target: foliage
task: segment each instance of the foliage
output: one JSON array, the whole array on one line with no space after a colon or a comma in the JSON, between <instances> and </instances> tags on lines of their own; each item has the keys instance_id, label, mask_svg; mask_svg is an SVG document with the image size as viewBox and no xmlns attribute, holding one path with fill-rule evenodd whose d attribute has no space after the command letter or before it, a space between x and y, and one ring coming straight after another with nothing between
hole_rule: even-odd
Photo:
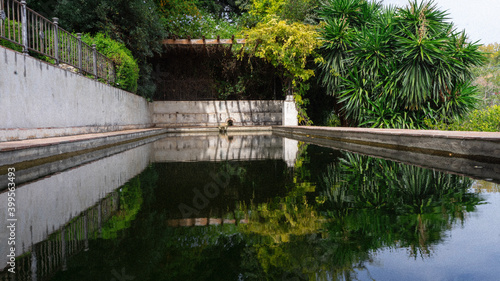
<instances>
[{"instance_id":1,"label":"foliage","mask_svg":"<svg viewBox=\"0 0 500 281\"><path fill-rule=\"evenodd\" d=\"M124 229L130 227L130 223L134 220L142 205L143 201L141 185L141 181L139 177L134 178L120 188L119 193L120 207L117 213L106 222L102 229L102 239L117 239L117 232Z\"/></svg>"},{"instance_id":2,"label":"foliage","mask_svg":"<svg viewBox=\"0 0 500 281\"><path fill-rule=\"evenodd\" d=\"M82 35L82 41L89 45L96 44L96 49L104 55L111 59L115 63L116 80L117 86L122 89L135 93L137 92L137 83L139 76L139 68L136 61L133 57L130 50L127 49L123 43L120 43L112 39L101 33L98 33L94 38L87 34Z\"/></svg>"},{"instance_id":3,"label":"foliage","mask_svg":"<svg viewBox=\"0 0 500 281\"><path fill-rule=\"evenodd\" d=\"M344 152L340 161L330 166L324 175L323 182L323 194L326 202L321 206L328 218L332 218L329 229L334 239L351 241L372 249L382 247L410 247L412 257L418 254L429 255L431 246L442 239L443 230L447 230L455 222L465 220L467 212L474 211L476 205L480 204L482 198L475 194L468 191L472 182L469 178L454 175L441 173L436 171L374 158Z\"/></svg>"},{"instance_id":4,"label":"foliage","mask_svg":"<svg viewBox=\"0 0 500 281\"><path fill-rule=\"evenodd\" d=\"M470 84L472 77L472 67L481 64L483 59L476 43L469 43L464 32L457 32L451 24L447 22L447 13L438 10L434 2L423 2L411 1L409 5L403 8L383 7L380 3L361 0L328 0L321 6L320 17L325 23L321 35L324 42L322 49L324 60L320 65L320 77L329 94L335 96L341 107L340 113L346 125L367 126L385 128L420 128L425 126L424 119L436 120L459 118L475 106L475 87Z\"/></svg>"},{"instance_id":5,"label":"foliage","mask_svg":"<svg viewBox=\"0 0 500 281\"><path fill-rule=\"evenodd\" d=\"M197 15L191 15L183 14L162 18L162 23L169 36L167 37L174 37L185 38L189 37L194 38L202 38L203 35L208 39L213 39L218 37L223 38L230 38L239 32L239 26L237 22L230 22L225 19L218 18L206 12L201 12Z\"/></svg>"},{"instance_id":6,"label":"foliage","mask_svg":"<svg viewBox=\"0 0 500 281\"><path fill-rule=\"evenodd\" d=\"M10 36L15 42L19 38L21 31L21 26L17 21L13 20L6 20L1 22L6 28L8 25L10 32ZM23 46L20 44L14 43L8 40L4 39L0 39L0 45L18 52L23 52ZM40 60L48 62L54 64L55 60L49 57L33 51L29 50L28 53L31 56ZM51 39L53 35L53 31L46 31L46 36ZM49 48L53 48L52 43L49 43ZM8 37L6 33L4 37Z\"/></svg>"},{"instance_id":7,"label":"foliage","mask_svg":"<svg viewBox=\"0 0 500 281\"><path fill-rule=\"evenodd\" d=\"M500 105L494 105L484 109L477 109L468 114L467 117L462 120L457 120L449 124L444 122L440 122L436 124L429 124L430 129L444 130L461 131L475 131L496 132L500 132Z\"/></svg>"},{"instance_id":8,"label":"foliage","mask_svg":"<svg viewBox=\"0 0 500 281\"><path fill-rule=\"evenodd\" d=\"M480 93L481 106L485 106L500 105L500 45L497 43L480 46L479 50L484 54L487 59L485 65L475 67L473 71L475 79L474 84L478 89L479 95Z\"/></svg>"},{"instance_id":9,"label":"foliage","mask_svg":"<svg viewBox=\"0 0 500 281\"><path fill-rule=\"evenodd\" d=\"M284 21L274 18L264 23L258 23L255 27L244 32L247 38L244 51L252 56L264 59L278 69L282 79L285 93L293 93L296 102L299 108L299 122L306 122L306 114L303 108L309 102L303 97L310 86L306 83L314 74L314 70L306 66L311 57L318 57L316 49L320 44L315 26L307 25L295 22L289 24Z\"/></svg>"},{"instance_id":10,"label":"foliage","mask_svg":"<svg viewBox=\"0 0 500 281\"><path fill-rule=\"evenodd\" d=\"M71 31L95 34L100 32L106 34L115 40L124 44L132 53L138 64L140 70L140 74L137 93L145 97L150 98L155 90L155 86L152 76L152 67L148 61L155 53L161 51L161 40L164 36L164 34L156 4L151 0L65 0L48 2L37 0L32 0L28 3L31 7L38 8L44 13L46 17L51 18L56 16L60 19L59 24L65 29Z\"/></svg>"},{"instance_id":11,"label":"foliage","mask_svg":"<svg viewBox=\"0 0 500 281\"><path fill-rule=\"evenodd\" d=\"M202 38L202 35L209 39L219 36L222 38L232 38L230 37L240 32L240 15L236 16L234 15L241 12L239 6L233 1L203 1L181 0L155 0L158 6L161 17L161 21L168 37L189 38Z\"/></svg>"},{"instance_id":12,"label":"foliage","mask_svg":"<svg viewBox=\"0 0 500 281\"><path fill-rule=\"evenodd\" d=\"M319 6L320 1L316 0L253 0L249 6L248 11L250 15L254 17L260 22L265 22L277 17L277 18L291 22L301 22L311 24L316 24L317 22L315 9Z\"/></svg>"},{"instance_id":13,"label":"foliage","mask_svg":"<svg viewBox=\"0 0 500 281\"><path fill-rule=\"evenodd\" d=\"M4 25L3 26L2 28L9 28L10 34L6 34L3 36L13 38L18 38L20 33L20 27L18 22L13 20L5 19L7 20L0 20L0 24ZM16 51L21 52L23 51L23 47L8 40L0 38L0 46L4 46L5 47Z\"/></svg>"}]
</instances>

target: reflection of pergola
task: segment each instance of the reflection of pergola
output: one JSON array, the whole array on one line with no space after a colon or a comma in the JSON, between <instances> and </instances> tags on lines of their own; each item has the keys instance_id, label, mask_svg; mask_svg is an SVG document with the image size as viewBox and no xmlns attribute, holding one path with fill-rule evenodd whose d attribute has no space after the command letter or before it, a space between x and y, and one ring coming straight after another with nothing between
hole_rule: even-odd
<instances>
[{"instance_id":1,"label":"reflection of pergola","mask_svg":"<svg viewBox=\"0 0 500 281\"><path fill-rule=\"evenodd\" d=\"M167 225L171 227L175 227L204 226L214 225L233 224L237 225L240 224L245 224L249 222L248 218L237 220L233 219L211 218L188 218L186 219L173 219L167 220Z\"/></svg>"}]
</instances>

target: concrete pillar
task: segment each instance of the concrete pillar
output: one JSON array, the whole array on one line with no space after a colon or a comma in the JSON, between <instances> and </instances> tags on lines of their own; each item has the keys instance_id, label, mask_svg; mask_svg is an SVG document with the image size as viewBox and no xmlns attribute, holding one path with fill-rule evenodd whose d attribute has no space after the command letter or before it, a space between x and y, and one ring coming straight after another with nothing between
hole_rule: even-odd
<instances>
[{"instance_id":1,"label":"concrete pillar","mask_svg":"<svg viewBox=\"0 0 500 281\"><path fill-rule=\"evenodd\" d=\"M298 113L294 99L292 95L287 95L285 100L283 104L283 108L282 115L283 113L282 121L282 125L285 126L298 126Z\"/></svg>"}]
</instances>

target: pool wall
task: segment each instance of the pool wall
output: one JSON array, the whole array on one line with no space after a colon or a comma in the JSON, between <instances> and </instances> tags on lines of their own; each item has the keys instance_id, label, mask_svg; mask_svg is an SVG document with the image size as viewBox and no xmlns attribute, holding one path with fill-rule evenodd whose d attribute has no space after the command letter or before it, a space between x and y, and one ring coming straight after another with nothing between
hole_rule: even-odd
<instances>
[{"instance_id":1,"label":"pool wall","mask_svg":"<svg viewBox=\"0 0 500 281\"><path fill-rule=\"evenodd\" d=\"M0 141L7 141L93 133L145 128L152 127L152 104L143 98L139 96L58 67L0 46L0 111L3 115L0 119Z\"/></svg>"},{"instance_id":2,"label":"pool wall","mask_svg":"<svg viewBox=\"0 0 500 281\"><path fill-rule=\"evenodd\" d=\"M153 122L159 127L211 127L225 125L229 122L234 126L258 126L281 125L284 118L282 113L284 108L285 101L281 100L228 100L224 101L155 101L153 107ZM295 112L295 119L297 114Z\"/></svg>"}]
</instances>

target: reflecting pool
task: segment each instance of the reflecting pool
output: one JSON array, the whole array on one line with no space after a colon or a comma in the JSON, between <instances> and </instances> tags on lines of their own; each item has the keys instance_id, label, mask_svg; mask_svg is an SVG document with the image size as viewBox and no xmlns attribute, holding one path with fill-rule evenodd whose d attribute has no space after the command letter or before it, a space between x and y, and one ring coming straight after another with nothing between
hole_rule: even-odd
<instances>
[{"instance_id":1,"label":"reflecting pool","mask_svg":"<svg viewBox=\"0 0 500 281\"><path fill-rule=\"evenodd\" d=\"M500 280L500 184L492 182L314 145L266 134L254 135L173 135L105 152L100 156L87 156L57 161L62 168L57 173L52 169L19 185L16 195L19 204L17 242L22 245L18 253L16 279L6 271L0 272L1 280L287 280ZM6 202L6 191L0 193L0 202ZM43 170L30 166L27 173ZM7 249L3 249L1 259L4 264ZM60 164L65 161L76 162L74 166Z\"/></svg>"}]
</instances>

